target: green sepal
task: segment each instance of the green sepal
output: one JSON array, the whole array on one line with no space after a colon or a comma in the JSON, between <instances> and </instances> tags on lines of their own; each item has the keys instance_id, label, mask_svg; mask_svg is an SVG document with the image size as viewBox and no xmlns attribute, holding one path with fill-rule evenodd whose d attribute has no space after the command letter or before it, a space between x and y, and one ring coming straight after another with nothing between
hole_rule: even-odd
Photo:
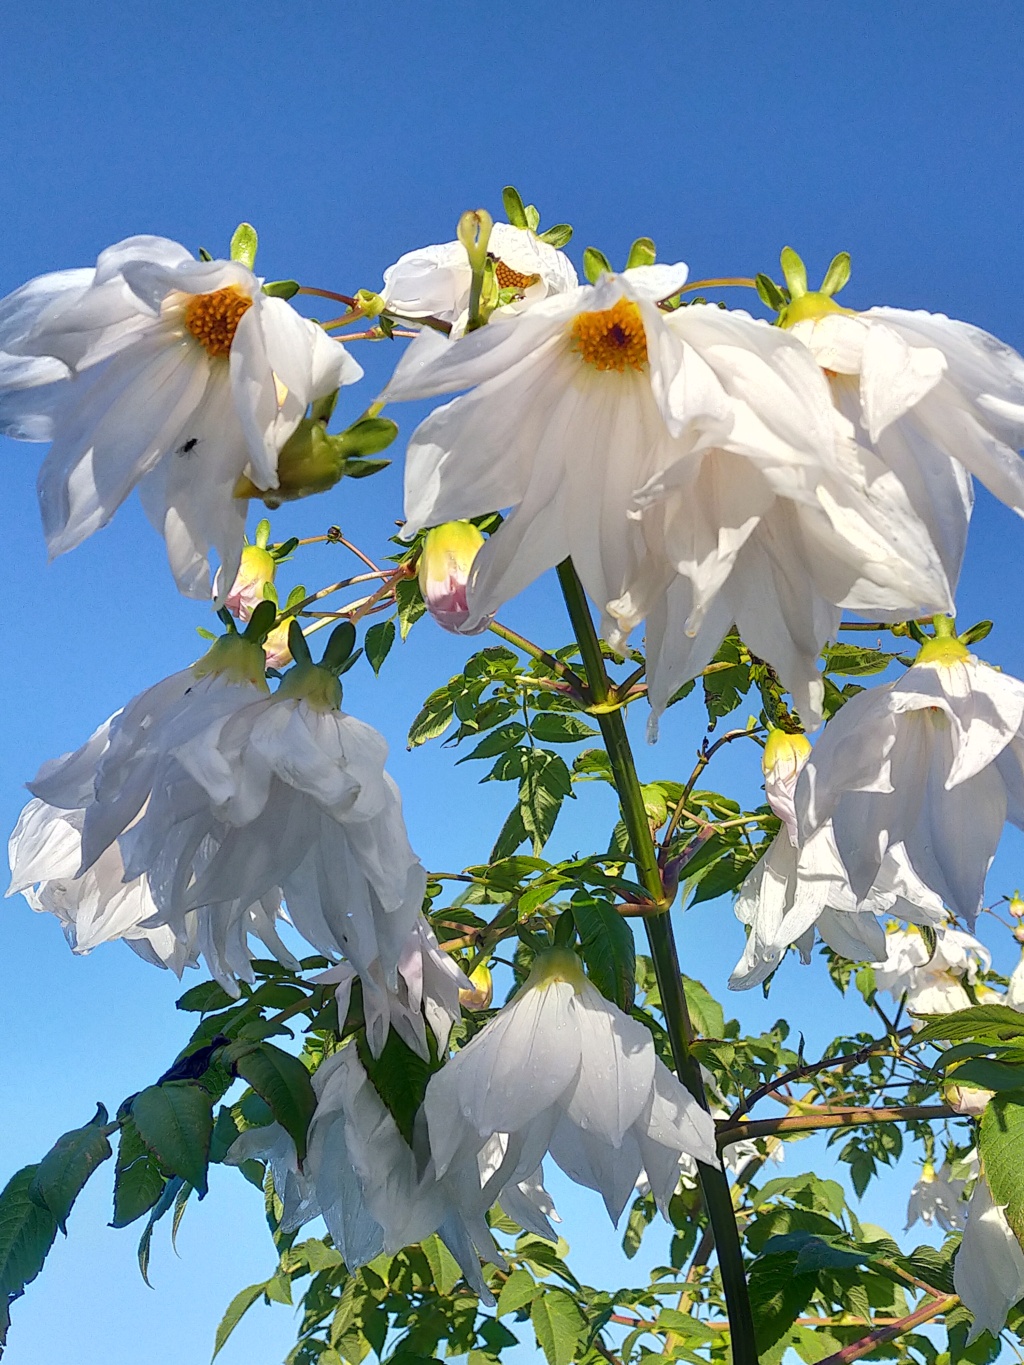
<instances>
[{"instance_id":1,"label":"green sepal","mask_svg":"<svg viewBox=\"0 0 1024 1365\"><path fill-rule=\"evenodd\" d=\"M312 658L308 643L297 620L293 617L289 624L288 635L288 645L293 661L297 665L312 665Z\"/></svg>"},{"instance_id":2,"label":"green sepal","mask_svg":"<svg viewBox=\"0 0 1024 1365\"><path fill-rule=\"evenodd\" d=\"M329 639L321 661L321 666L337 675L344 671L355 647L357 635L355 626L350 621L344 621L334 628Z\"/></svg>"},{"instance_id":3,"label":"green sepal","mask_svg":"<svg viewBox=\"0 0 1024 1365\"><path fill-rule=\"evenodd\" d=\"M585 276L589 283L595 284L602 274L612 273L612 267L607 257L598 248L588 247L583 252L583 266Z\"/></svg>"},{"instance_id":4,"label":"green sepal","mask_svg":"<svg viewBox=\"0 0 1024 1365\"><path fill-rule=\"evenodd\" d=\"M297 281L288 279L268 282L263 285L263 291L267 296L289 300L299 292L300 286Z\"/></svg>"},{"instance_id":5,"label":"green sepal","mask_svg":"<svg viewBox=\"0 0 1024 1365\"><path fill-rule=\"evenodd\" d=\"M331 438L334 448L346 461L354 457L362 457L374 455L390 446L398 436L398 425L390 419L379 417L366 417L357 421L338 435ZM350 473L346 466L344 473Z\"/></svg>"},{"instance_id":6,"label":"green sepal","mask_svg":"<svg viewBox=\"0 0 1024 1365\"><path fill-rule=\"evenodd\" d=\"M792 300L807 294L807 277L806 268L800 256L791 248L787 246L782 249L780 256L780 263L786 284Z\"/></svg>"},{"instance_id":7,"label":"green sepal","mask_svg":"<svg viewBox=\"0 0 1024 1365\"><path fill-rule=\"evenodd\" d=\"M334 412L340 391L338 388L333 391L315 400L311 403L310 414L312 419L321 423L326 426Z\"/></svg>"},{"instance_id":8,"label":"green sepal","mask_svg":"<svg viewBox=\"0 0 1024 1365\"><path fill-rule=\"evenodd\" d=\"M535 205L529 204L525 206L526 227L531 231L535 232L539 226L540 218L540 214Z\"/></svg>"},{"instance_id":9,"label":"green sepal","mask_svg":"<svg viewBox=\"0 0 1024 1365\"><path fill-rule=\"evenodd\" d=\"M993 622L989 620L982 620L971 627L958 637L963 644L968 646L984 639L989 635L993 628Z\"/></svg>"},{"instance_id":10,"label":"green sepal","mask_svg":"<svg viewBox=\"0 0 1024 1365\"><path fill-rule=\"evenodd\" d=\"M502 199L506 217L510 225L520 229L527 229L528 225L525 206L521 196L515 186L507 185L502 192Z\"/></svg>"},{"instance_id":11,"label":"green sepal","mask_svg":"<svg viewBox=\"0 0 1024 1365\"><path fill-rule=\"evenodd\" d=\"M299 544L299 537L292 536L285 541L271 547L270 552L273 556L276 562L279 564L289 559L292 554Z\"/></svg>"},{"instance_id":12,"label":"green sepal","mask_svg":"<svg viewBox=\"0 0 1024 1365\"><path fill-rule=\"evenodd\" d=\"M556 249L560 249L567 245L573 236L573 229L569 224L560 223L553 226L538 235L539 240L551 246Z\"/></svg>"},{"instance_id":13,"label":"green sepal","mask_svg":"<svg viewBox=\"0 0 1024 1365\"><path fill-rule=\"evenodd\" d=\"M253 543L257 548L266 549L269 543L271 531L271 524L268 519L264 518L258 522L255 530Z\"/></svg>"},{"instance_id":14,"label":"green sepal","mask_svg":"<svg viewBox=\"0 0 1024 1365\"><path fill-rule=\"evenodd\" d=\"M214 259L212 255L208 250L201 246L198 248L198 257L201 262L210 262Z\"/></svg>"},{"instance_id":15,"label":"green sepal","mask_svg":"<svg viewBox=\"0 0 1024 1365\"><path fill-rule=\"evenodd\" d=\"M653 265L656 260L656 249L653 240L648 237L640 237L632 243L626 262L625 269L630 269L643 266Z\"/></svg>"},{"instance_id":16,"label":"green sepal","mask_svg":"<svg viewBox=\"0 0 1024 1365\"><path fill-rule=\"evenodd\" d=\"M848 282L851 274L851 259L848 252L839 252L833 258L827 270L819 292L832 296L842 290Z\"/></svg>"},{"instance_id":17,"label":"green sepal","mask_svg":"<svg viewBox=\"0 0 1024 1365\"><path fill-rule=\"evenodd\" d=\"M230 259L234 262L241 263L250 270L254 268L258 244L258 236L254 227L246 222L242 222L238 226L232 236L230 244Z\"/></svg>"},{"instance_id":18,"label":"green sepal","mask_svg":"<svg viewBox=\"0 0 1024 1365\"><path fill-rule=\"evenodd\" d=\"M755 279L755 283L758 295L767 307L780 314L786 306L787 302L786 296L770 277L763 273L759 273Z\"/></svg>"},{"instance_id":19,"label":"green sepal","mask_svg":"<svg viewBox=\"0 0 1024 1365\"><path fill-rule=\"evenodd\" d=\"M274 626L277 615L277 609L274 602L264 599L255 607L244 632L243 638L261 645Z\"/></svg>"}]
</instances>

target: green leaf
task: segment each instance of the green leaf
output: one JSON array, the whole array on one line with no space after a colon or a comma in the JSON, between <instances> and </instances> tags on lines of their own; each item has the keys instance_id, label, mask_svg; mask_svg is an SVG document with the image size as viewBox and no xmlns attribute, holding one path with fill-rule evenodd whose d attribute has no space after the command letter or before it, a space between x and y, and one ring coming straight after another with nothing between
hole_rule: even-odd
<instances>
[{"instance_id":1,"label":"green leaf","mask_svg":"<svg viewBox=\"0 0 1024 1365\"><path fill-rule=\"evenodd\" d=\"M396 1030L391 1029L379 1057L373 1057L366 1043L365 1035L358 1035L356 1043L360 1059L374 1087L407 1142L412 1146L414 1121L423 1099L432 1068L400 1038Z\"/></svg>"},{"instance_id":2,"label":"green leaf","mask_svg":"<svg viewBox=\"0 0 1024 1365\"><path fill-rule=\"evenodd\" d=\"M535 738L542 743L559 743L576 742L599 735L599 731L588 724L579 717L571 714L562 714L551 712L542 712L534 716L531 722L531 731Z\"/></svg>"},{"instance_id":3,"label":"green leaf","mask_svg":"<svg viewBox=\"0 0 1024 1365\"><path fill-rule=\"evenodd\" d=\"M1007 1041L1024 1038L1024 1014L1004 1005L986 1004L971 1007L946 1015L922 1016L927 1022L916 1034L915 1042L982 1040Z\"/></svg>"},{"instance_id":4,"label":"green leaf","mask_svg":"<svg viewBox=\"0 0 1024 1365\"><path fill-rule=\"evenodd\" d=\"M897 654L840 642L836 644L828 646L824 652L825 668L826 672L844 675L870 675L882 672L897 658Z\"/></svg>"},{"instance_id":5,"label":"green leaf","mask_svg":"<svg viewBox=\"0 0 1024 1365\"><path fill-rule=\"evenodd\" d=\"M654 265L656 258L656 249L653 240L648 237L640 237L632 243L626 262L626 269L631 269L636 267Z\"/></svg>"},{"instance_id":6,"label":"green leaf","mask_svg":"<svg viewBox=\"0 0 1024 1365\"><path fill-rule=\"evenodd\" d=\"M258 238L255 228L249 223L241 222L233 233L230 244L230 259L234 262L239 262L250 270L254 269L258 244Z\"/></svg>"},{"instance_id":7,"label":"green leaf","mask_svg":"<svg viewBox=\"0 0 1024 1365\"><path fill-rule=\"evenodd\" d=\"M395 601L398 612L400 633L402 641L406 639L413 625L426 611L418 582L415 578L399 579L395 586ZM413 734L410 730L410 741Z\"/></svg>"},{"instance_id":8,"label":"green leaf","mask_svg":"<svg viewBox=\"0 0 1024 1365\"><path fill-rule=\"evenodd\" d=\"M526 750L527 770L520 783L519 798L519 812L524 830L531 839L535 855L540 853L552 831L564 799L572 795L571 774L566 764L557 754L541 749Z\"/></svg>"},{"instance_id":9,"label":"green leaf","mask_svg":"<svg viewBox=\"0 0 1024 1365\"><path fill-rule=\"evenodd\" d=\"M410 726L406 745L411 749L443 734L450 724L454 716L454 702L447 684L430 695Z\"/></svg>"},{"instance_id":10,"label":"green leaf","mask_svg":"<svg viewBox=\"0 0 1024 1365\"><path fill-rule=\"evenodd\" d=\"M435 1233L421 1242L421 1248L430 1267L435 1289L442 1295L449 1295L462 1277L461 1269L448 1249Z\"/></svg>"},{"instance_id":11,"label":"green leaf","mask_svg":"<svg viewBox=\"0 0 1024 1365\"><path fill-rule=\"evenodd\" d=\"M263 287L263 292L270 297L280 298L286 300L293 298L299 291L300 287L297 281L291 280L279 280L265 283Z\"/></svg>"},{"instance_id":12,"label":"green leaf","mask_svg":"<svg viewBox=\"0 0 1024 1365\"><path fill-rule=\"evenodd\" d=\"M544 1353L549 1365L571 1365L576 1356L576 1349L586 1324L573 1297L565 1291L557 1288L544 1289L532 1302L531 1319L537 1341Z\"/></svg>"},{"instance_id":13,"label":"green leaf","mask_svg":"<svg viewBox=\"0 0 1024 1365\"><path fill-rule=\"evenodd\" d=\"M511 856L521 845L527 837L527 832L521 816L521 808L517 805L510 813L503 824L490 854L491 861L501 861Z\"/></svg>"},{"instance_id":14,"label":"green leaf","mask_svg":"<svg viewBox=\"0 0 1024 1365\"><path fill-rule=\"evenodd\" d=\"M1024 1147L1024 1090L998 1095L987 1105L979 1127L979 1151L994 1201L998 1205L1005 1205L1005 1218L1020 1242L1024 1239L1024 1164L1020 1155Z\"/></svg>"},{"instance_id":15,"label":"green leaf","mask_svg":"<svg viewBox=\"0 0 1024 1365\"><path fill-rule=\"evenodd\" d=\"M254 1044L236 1044L225 1050L224 1063L245 1080L269 1107L275 1119L294 1140L300 1163L305 1157L308 1127L316 1107L316 1098L308 1071L300 1059L265 1041Z\"/></svg>"},{"instance_id":16,"label":"green leaf","mask_svg":"<svg viewBox=\"0 0 1024 1365\"><path fill-rule=\"evenodd\" d=\"M496 1312L498 1317L518 1310L531 1302L542 1290L527 1270L520 1268L513 1270L503 1285L498 1297Z\"/></svg>"},{"instance_id":17,"label":"green leaf","mask_svg":"<svg viewBox=\"0 0 1024 1365\"><path fill-rule=\"evenodd\" d=\"M0 1303L17 1294L38 1275L56 1236L57 1222L49 1210L41 1207L31 1198L30 1190L39 1168L30 1164L14 1174L0 1194Z\"/></svg>"},{"instance_id":18,"label":"green leaf","mask_svg":"<svg viewBox=\"0 0 1024 1365\"><path fill-rule=\"evenodd\" d=\"M201 983L189 989L176 1001L176 1008L183 1011L205 1013L226 1008L235 1003L219 983L211 980Z\"/></svg>"},{"instance_id":19,"label":"green leaf","mask_svg":"<svg viewBox=\"0 0 1024 1365\"><path fill-rule=\"evenodd\" d=\"M389 619L372 625L366 632L364 644L367 659L376 675L380 675L380 670L394 643L396 636L395 622Z\"/></svg>"},{"instance_id":20,"label":"green leaf","mask_svg":"<svg viewBox=\"0 0 1024 1365\"><path fill-rule=\"evenodd\" d=\"M594 284L602 274L612 273L612 268L608 259L601 251L593 247L586 247L583 254L583 266L585 276L589 283Z\"/></svg>"},{"instance_id":21,"label":"green leaf","mask_svg":"<svg viewBox=\"0 0 1024 1365\"><path fill-rule=\"evenodd\" d=\"M753 1314L758 1355L763 1356L779 1342L808 1304L816 1288L816 1277L810 1274L798 1275L794 1273L796 1258L794 1253L759 1257L750 1268L748 1276L748 1287Z\"/></svg>"},{"instance_id":22,"label":"green leaf","mask_svg":"<svg viewBox=\"0 0 1024 1365\"><path fill-rule=\"evenodd\" d=\"M539 234L539 239L556 249L560 249L567 245L573 236L573 229L570 225L562 223L555 225Z\"/></svg>"},{"instance_id":23,"label":"green leaf","mask_svg":"<svg viewBox=\"0 0 1024 1365\"><path fill-rule=\"evenodd\" d=\"M789 293L794 300L807 293L807 277L806 268L800 256L791 248L786 246L780 254L780 263Z\"/></svg>"},{"instance_id":24,"label":"green leaf","mask_svg":"<svg viewBox=\"0 0 1024 1365\"><path fill-rule=\"evenodd\" d=\"M1016 1090L1024 1090L1024 1066L1007 1064L999 1061L985 1058L975 1058L946 1072L946 1079L956 1084L966 1084L997 1092Z\"/></svg>"},{"instance_id":25,"label":"green leaf","mask_svg":"<svg viewBox=\"0 0 1024 1365\"><path fill-rule=\"evenodd\" d=\"M249 1309L265 1293L265 1283L258 1283L241 1290L232 1300L216 1330L213 1358L217 1357L241 1319Z\"/></svg>"},{"instance_id":26,"label":"green leaf","mask_svg":"<svg viewBox=\"0 0 1024 1365\"><path fill-rule=\"evenodd\" d=\"M723 1007L711 996L709 991L698 981L684 976L682 979L685 997L692 1024L698 1033L706 1037L721 1038L725 1027Z\"/></svg>"},{"instance_id":27,"label":"green leaf","mask_svg":"<svg viewBox=\"0 0 1024 1365\"><path fill-rule=\"evenodd\" d=\"M831 296L842 290L849 281L851 270L851 261L849 253L844 251L837 254L832 260L825 275L821 288L821 292Z\"/></svg>"},{"instance_id":28,"label":"green leaf","mask_svg":"<svg viewBox=\"0 0 1024 1365\"><path fill-rule=\"evenodd\" d=\"M207 1188L207 1163L213 1124L211 1095L202 1086L188 1081L174 1081L148 1087L134 1098L131 1113L142 1139L167 1170L187 1181L203 1196Z\"/></svg>"},{"instance_id":29,"label":"green leaf","mask_svg":"<svg viewBox=\"0 0 1024 1365\"><path fill-rule=\"evenodd\" d=\"M636 949L631 928L627 920L608 902L581 892L572 896L571 909L581 941L581 953L589 977L600 992L627 1013L632 1007L635 988Z\"/></svg>"},{"instance_id":30,"label":"green leaf","mask_svg":"<svg viewBox=\"0 0 1024 1365\"><path fill-rule=\"evenodd\" d=\"M117 1159L115 1164L114 1215L111 1225L116 1228L127 1226L154 1206L163 1192L165 1179L157 1159L143 1141L136 1125L130 1116L122 1121Z\"/></svg>"},{"instance_id":31,"label":"green leaf","mask_svg":"<svg viewBox=\"0 0 1024 1365\"><path fill-rule=\"evenodd\" d=\"M492 758L507 751L520 743L526 737L526 728L521 722L513 721L499 727L492 731L474 747L472 751L458 760L459 763L479 759Z\"/></svg>"},{"instance_id":32,"label":"green leaf","mask_svg":"<svg viewBox=\"0 0 1024 1365\"><path fill-rule=\"evenodd\" d=\"M506 217L510 225L520 229L528 229L525 206L521 196L514 186L509 185L504 187L502 194L503 205Z\"/></svg>"},{"instance_id":33,"label":"green leaf","mask_svg":"<svg viewBox=\"0 0 1024 1365\"><path fill-rule=\"evenodd\" d=\"M61 1231L66 1234L66 1221L75 1200L90 1176L113 1153L109 1142L100 1125L106 1123L108 1117L105 1106L99 1105L95 1118L89 1124L62 1135L39 1164L30 1189L30 1197L53 1215Z\"/></svg>"}]
</instances>

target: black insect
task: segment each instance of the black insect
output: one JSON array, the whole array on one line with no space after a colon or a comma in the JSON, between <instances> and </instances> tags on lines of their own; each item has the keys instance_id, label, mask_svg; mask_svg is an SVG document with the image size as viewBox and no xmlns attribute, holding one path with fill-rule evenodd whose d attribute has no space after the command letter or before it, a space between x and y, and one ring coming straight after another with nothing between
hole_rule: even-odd
<instances>
[{"instance_id":1,"label":"black insect","mask_svg":"<svg viewBox=\"0 0 1024 1365\"><path fill-rule=\"evenodd\" d=\"M176 453L180 455L189 455L199 443L199 438L190 438L179 446Z\"/></svg>"}]
</instances>

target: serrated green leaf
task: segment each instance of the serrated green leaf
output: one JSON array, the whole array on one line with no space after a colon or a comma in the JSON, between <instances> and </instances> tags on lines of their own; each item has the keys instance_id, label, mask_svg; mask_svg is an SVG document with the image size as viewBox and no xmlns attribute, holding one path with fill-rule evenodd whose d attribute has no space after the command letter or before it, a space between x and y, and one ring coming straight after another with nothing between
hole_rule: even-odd
<instances>
[{"instance_id":1,"label":"serrated green leaf","mask_svg":"<svg viewBox=\"0 0 1024 1365\"><path fill-rule=\"evenodd\" d=\"M0 1194L0 1303L16 1295L39 1274L57 1233L57 1221L49 1210L42 1207L31 1198L30 1189L39 1168L34 1164L16 1171Z\"/></svg>"},{"instance_id":2,"label":"serrated green leaf","mask_svg":"<svg viewBox=\"0 0 1024 1365\"><path fill-rule=\"evenodd\" d=\"M39 1164L30 1189L30 1197L52 1214L62 1232L66 1233L66 1220L79 1193L98 1166L113 1154L110 1144L100 1125L107 1121L107 1110L101 1105L95 1119L86 1125L62 1135Z\"/></svg>"},{"instance_id":3,"label":"serrated green leaf","mask_svg":"<svg viewBox=\"0 0 1024 1365\"><path fill-rule=\"evenodd\" d=\"M358 1035L356 1044L360 1059L374 1087L406 1141L412 1145L415 1117L421 1105L432 1070L431 1065L408 1047L395 1030L391 1029L379 1057L372 1057L364 1035Z\"/></svg>"},{"instance_id":4,"label":"serrated green leaf","mask_svg":"<svg viewBox=\"0 0 1024 1365\"><path fill-rule=\"evenodd\" d=\"M580 951L589 977L600 992L624 1011L629 1011L634 1003L636 952L632 930L627 920L607 901L579 892L571 900L572 916L580 936Z\"/></svg>"},{"instance_id":5,"label":"serrated green leaf","mask_svg":"<svg viewBox=\"0 0 1024 1365\"><path fill-rule=\"evenodd\" d=\"M871 675L882 672L897 658L897 654L876 649L852 645L841 642L827 647L824 652L825 668L827 672L848 676Z\"/></svg>"},{"instance_id":6,"label":"serrated green leaf","mask_svg":"<svg viewBox=\"0 0 1024 1365\"><path fill-rule=\"evenodd\" d=\"M531 1308L531 1320L538 1343L543 1351L549 1365L572 1365L580 1339L585 1327L585 1322L575 1301L566 1291L556 1288L545 1289L533 1300Z\"/></svg>"},{"instance_id":7,"label":"serrated green leaf","mask_svg":"<svg viewBox=\"0 0 1024 1365\"><path fill-rule=\"evenodd\" d=\"M454 716L454 703L448 686L443 686L430 695L413 721L408 733L407 744L410 749L439 736L448 728Z\"/></svg>"},{"instance_id":8,"label":"serrated green leaf","mask_svg":"<svg viewBox=\"0 0 1024 1365\"><path fill-rule=\"evenodd\" d=\"M190 1081L174 1081L148 1087L136 1096L132 1104L131 1115L142 1139L167 1170L187 1181L203 1196L207 1188L207 1165L213 1123L211 1095L202 1086Z\"/></svg>"},{"instance_id":9,"label":"serrated green leaf","mask_svg":"<svg viewBox=\"0 0 1024 1365\"><path fill-rule=\"evenodd\" d=\"M566 764L558 755L543 749L525 750L526 770L520 782L519 799L519 812L523 828L531 839L535 856L540 853L551 834L563 801L572 795L571 775Z\"/></svg>"},{"instance_id":10,"label":"serrated green leaf","mask_svg":"<svg viewBox=\"0 0 1024 1365\"><path fill-rule=\"evenodd\" d=\"M238 225L233 234L230 243L230 259L243 265L250 270L254 269L258 245L258 238L255 228L249 223L243 222Z\"/></svg>"},{"instance_id":11,"label":"serrated green leaf","mask_svg":"<svg viewBox=\"0 0 1024 1365\"><path fill-rule=\"evenodd\" d=\"M682 980L686 1002L691 1021L697 1033L706 1037L721 1038L724 1031L724 1010L700 981L684 976Z\"/></svg>"},{"instance_id":12,"label":"serrated green leaf","mask_svg":"<svg viewBox=\"0 0 1024 1365\"><path fill-rule=\"evenodd\" d=\"M946 1072L946 1079L956 1084L964 1084L998 1092L1016 1090L1024 1090L1024 1065L1010 1065L986 1058L976 1058L965 1062Z\"/></svg>"},{"instance_id":13,"label":"serrated green leaf","mask_svg":"<svg viewBox=\"0 0 1024 1365\"><path fill-rule=\"evenodd\" d=\"M543 743L569 743L595 737L600 732L575 715L546 712L541 712L531 719L531 731L535 739Z\"/></svg>"},{"instance_id":14,"label":"serrated green leaf","mask_svg":"<svg viewBox=\"0 0 1024 1365\"><path fill-rule=\"evenodd\" d=\"M748 1287L753 1314L758 1354L762 1357L783 1338L795 1320L809 1304L816 1287L816 1277L810 1274L797 1276L794 1272L796 1257L794 1253L760 1257L751 1266L748 1276Z\"/></svg>"},{"instance_id":15,"label":"serrated green leaf","mask_svg":"<svg viewBox=\"0 0 1024 1365\"><path fill-rule=\"evenodd\" d=\"M994 1201L998 1205L1005 1205L1004 1212L1006 1219L1020 1242L1024 1237L1024 1162L1020 1159L1024 1146L1024 1090L998 1095L987 1105L979 1127L979 1151Z\"/></svg>"},{"instance_id":16,"label":"serrated green leaf","mask_svg":"<svg viewBox=\"0 0 1024 1365\"><path fill-rule=\"evenodd\" d=\"M462 1278L462 1271L452 1254L436 1234L432 1234L421 1243L421 1248L430 1268L435 1289L442 1295L449 1295Z\"/></svg>"},{"instance_id":17,"label":"serrated green leaf","mask_svg":"<svg viewBox=\"0 0 1024 1365\"><path fill-rule=\"evenodd\" d=\"M493 847L490 856L493 861L501 861L511 856L527 838L527 832L521 816L520 808L518 804L509 814L504 822Z\"/></svg>"},{"instance_id":18,"label":"serrated green leaf","mask_svg":"<svg viewBox=\"0 0 1024 1365\"><path fill-rule=\"evenodd\" d=\"M216 1011L232 1006L235 1002L218 982L210 980L201 983L189 989L176 1001L176 1008L183 1011L205 1013Z\"/></svg>"},{"instance_id":19,"label":"serrated green leaf","mask_svg":"<svg viewBox=\"0 0 1024 1365\"><path fill-rule=\"evenodd\" d=\"M265 1283L261 1282L247 1287L239 1292L232 1300L216 1330L213 1358L217 1356L222 1349L242 1318L248 1310L265 1292Z\"/></svg>"},{"instance_id":20,"label":"serrated green leaf","mask_svg":"<svg viewBox=\"0 0 1024 1365\"><path fill-rule=\"evenodd\" d=\"M521 1268L513 1270L503 1285L498 1298L496 1312L498 1317L516 1311L532 1301L542 1290L529 1272Z\"/></svg>"},{"instance_id":21,"label":"serrated green leaf","mask_svg":"<svg viewBox=\"0 0 1024 1365\"><path fill-rule=\"evenodd\" d=\"M583 266L585 276L589 283L594 284L602 274L611 273L611 265L604 253L593 247L586 247L583 254Z\"/></svg>"},{"instance_id":22,"label":"serrated green leaf","mask_svg":"<svg viewBox=\"0 0 1024 1365\"><path fill-rule=\"evenodd\" d=\"M472 751L457 761L461 763L477 759L494 758L517 745L526 737L526 728L521 722L512 721L493 730L478 743Z\"/></svg>"},{"instance_id":23,"label":"serrated green leaf","mask_svg":"<svg viewBox=\"0 0 1024 1365\"><path fill-rule=\"evenodd\" d=\"M915 1042L980 1040L989 1039L1000 1042L1024 1038L1024 1014L1004 1005L986 1004L963 1009L947 1015L920 1015L926 1022L916 1034Z\"/></svg>"},{"instance_id":24,"label":"serrated green leaf","mask_svg":"<svg viewBox=\"0 0 1024 1365\"><path fill-rule=\"evenodd\" d=\"M254 1044L235 1044L225 1050L224 1063L245 1080L269 1107L275 1120L293 1138L300 1163L305 1157L308 1127L316 1107L316 1098L308 1071L300 1059L265 1041Z\"/></svg>"},{"instance_id":25,"label":"serrated green leaf","mask_svg":"<svg viewBox=\"0 0 1024 1365\"><path fill-rule=\"evenodd\" d=\"M122 1121L117 1158L115 1163L114 1216L111 1225L116 1228L127 1226L148 1211L157 1203L164 1189L165 1179L157 1159L143 1141L133 1120L128 1116Z\"/></svg>"},{"instance_id":26,"label":"serrated green leaf","mask_svg":"<svg viewBox=\"0 0 1024 1365\"><path fill-rule=\"evenodd\" d=\"M380 675L380 670L394 643L396 636L396 628L393 620L389 619L372 625L366 632L364 644L367 659L376 675Z\"/></svg>"},{"instance_id":27,"label":"serrated green leaf","mask_svg":"<svg viewBox=\"0 0 1024 1365\"><path fill-rule=\"evenodd\" d=\"M407 578L398 580L395 587L395 601L398 612L400 634L402 641L406 639L413 625L425 613L426 609L417 579ZM413 734L410 729L410 739Z\"/></svg>"}]
</instances>

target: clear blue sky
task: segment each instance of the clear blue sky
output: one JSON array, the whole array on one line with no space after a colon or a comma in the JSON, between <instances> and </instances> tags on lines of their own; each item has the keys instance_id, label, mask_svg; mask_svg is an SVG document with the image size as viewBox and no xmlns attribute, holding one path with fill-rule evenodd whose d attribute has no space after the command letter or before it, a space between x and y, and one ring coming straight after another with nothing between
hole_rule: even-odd
<instances>
[{"instance_id":1,"label":"clear blue sky","mask_svg":"<svg viewBox=\"0 0 1024 1365\"><path fill-rule=\"evenodd\" d=\"M839 4L697 0L473 5L463 0L307 0L301 5L126 1L113 9L57 0L5 7L0 105L0 295L43 270L91 264L102 247L132 233L157 232L222 255L234 224L247 217L261 232L260 273L348 291L378 286L383 268L405 249L450 238L460 210L481 205L500 211L500 187L510 180L541 208L545 223L573 222L576 255L591 242L619 262L635 235L652 235L663 259L687 259L695 276L772 271L786 242L803 253L814 276L840 248L854 256L848 304L923 307L971 320L1024 350L1021 7L1012 0ZM204 609L176 597L160 545L134 505L74 554L47 568L33 490L42 448L1 441L6 680L0 749L0 829L11 828L38 762L71 747L132 694L193 659ZM4 1057L0 1078L2 1175L41 1155L58 1134L153 1079L185 1039L185 1020L172 1009L177 984L116 945L73 959L54 923L13 900L0 907ZM71 1353L77 1365L187 1365L208 1360L215 1324L233 1292L273 1268L258 1199L234 1174L214 1173L209 1200L185 1216L177 1260L157 1233L151 1293L136 1274L133 1233L108 1230L110 1175L103 1171L83 1197L43 1277L15 1307L9 1365L46 1365ZM467 646L425 625L379 683L361 668L346 680L347 706L388 734L414 843L430 867L459 866L482 856L503 813L504 794L437 750L405 755L403 734L422 694L454 672ZM998 617L985 655L1024 676L1019 607L1024 526L981 496L960 600L963 619ZM335 522L376 551L401 508L398 469L275 518L275 533L316 532ZM743 938L725 904L696 911L683 922L683 959L718 992ZM812 1046L834 999L813 971L788 966L767 1005L757 993L732 1002L753 1027L798 1002ZM227 1365L277 1362L293 1338L289 1311L256 1309L222 1358ZM571 1198L566 1233L581 1248L580 1273L600 1277L605 1256L593 1202ZM698 737L680 716L643 760L646 775L679 775ZM563 639L550 590L542 584L507 613L551 643ZM603 840L608 808L591 795L566 817L564 847ZM384 345L362 360L369 381L345 401L354 416L397 356ZM995 867L993 892L1024 880L1021 839L1009 835ZM336 550L312 560L304 581L320 584L340 561ZM997 961L1013 963L1004 934Z\"/></svg>"}]
</instances>

